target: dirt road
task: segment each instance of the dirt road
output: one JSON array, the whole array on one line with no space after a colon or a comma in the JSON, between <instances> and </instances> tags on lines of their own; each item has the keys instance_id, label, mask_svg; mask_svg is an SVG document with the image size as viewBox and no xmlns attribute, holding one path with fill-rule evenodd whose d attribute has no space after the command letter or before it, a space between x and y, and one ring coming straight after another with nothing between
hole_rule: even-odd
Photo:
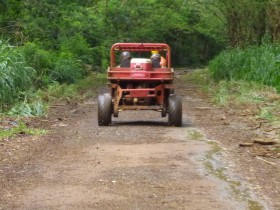
<instances>
[{"instance_id":1,"label":"dirt road","mask_svg":"<svg viewBox=\"0 0 280 210\"><path fill-rule=\"evenodd\" d=\"M4 142L1 147L2 158L0 168L1 183L0 202L0 209L255 209L275 209L279 208L277 189L278 175L271 180L271 185L276 187L272 193L274 197L266 197L266 188L252 188L256 182L242 178L244 171L239 173L237 169L242 165L238 158L235 161L229 151L233 145L229 144L227 148L219 149L217 145L226 146L215 141L210 141L209 136L221 137L228 136L227 129L223 129L224 133L217 134L211 129L207 129L211 122L215 127L224 113L219 111L216 119L201 120L200 115L206 116L210 106L204 100L194 93L195 87L180 85L178 92L183 95L184 105L183 128L167 127L167 118L160 118L160 113L154 112L121 112L119 118L113 118L113 125L106 127L98 127L97 122L97 109L96 98L77 104L57 104L49 116L37 122L39 126L44 126L50 130L49 134L41 137L23 136L17 139L16 145L8 141ZM270 169L278 173L279 167ZM238 130L239 136L243 133Z\"/></svg>"}]
</instances>

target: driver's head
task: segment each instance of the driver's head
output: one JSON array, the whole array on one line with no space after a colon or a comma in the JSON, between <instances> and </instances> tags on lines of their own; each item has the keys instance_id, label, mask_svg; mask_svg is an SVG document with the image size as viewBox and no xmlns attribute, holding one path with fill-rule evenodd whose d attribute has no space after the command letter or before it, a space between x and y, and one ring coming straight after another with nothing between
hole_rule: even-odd
<instances>
[{"instance_id":1,"label":"driver's head","mask_svg":"<svg viewBox=\"0 0 280 210\"><path fill-rule=\"evenodd\" d=\"M160 59L161 55L160 57L160 54L152 54L151 59Z\"/></svg>"},{"instance_id":2,"label":"driver's head","mask_svg":"<svg viewBox=\"0 0 280 210\"><path fill-rule=\"evenodd\" d=\"M131 58L131 54L129 52L125 51L121 53L121 59L127 59Z\"/></svg>"}]
</instances>

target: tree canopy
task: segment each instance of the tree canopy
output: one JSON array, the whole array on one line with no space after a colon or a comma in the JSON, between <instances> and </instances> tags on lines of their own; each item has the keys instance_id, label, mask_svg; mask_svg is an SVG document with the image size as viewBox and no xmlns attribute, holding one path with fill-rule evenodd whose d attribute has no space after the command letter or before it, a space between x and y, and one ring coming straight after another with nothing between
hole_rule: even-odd
<instances>
[{"instance_id":1,"label":"tree canopy","mask_svg":"<svg viewBox=\"0 0 280 210\"><path fill-rule=\"evenodd\" d=\"M235 1L225 0L150 0L146 1L136 0L87 0L83 1L71 0L43 0L39 1L31 0L22 1L18 0L0 0L0 33L14 45L21 46L29 42L35 43L45 50L62 51L67 51L85 62L104 67L107 65L107 50L114 42L164 42L170 44L173 50L174 64L178 66L205 64L215 55L228 46L242 46L254 44L260 44L263 38L268 37L274 42L280 39L280 5L279 0L239 0Z\"/></svg>"}]
</instances>

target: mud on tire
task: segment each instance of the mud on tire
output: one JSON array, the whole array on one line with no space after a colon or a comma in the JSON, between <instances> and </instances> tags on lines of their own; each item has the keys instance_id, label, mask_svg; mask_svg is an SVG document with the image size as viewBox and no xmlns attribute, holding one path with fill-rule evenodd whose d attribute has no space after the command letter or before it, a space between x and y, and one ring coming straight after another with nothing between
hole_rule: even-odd
<instances>
[{"instance_id":1,"label":"mud on tire","mask_svg":"<svg viewBox=\"0 0 280 210\"><path fill-rule=\"evenodd\" d=\"M170 126L182 127L182 97L174 94L173 94L169 96L168 101L168 122Z\"/></svg>"},{"instance_id":2,"label":"mud on tire","mask_svg":"<svg viewBox=\"0 0 280 210\"><path fill-rule=\"evenodd\" d=\"M112 99L110 94L106 93L102 95L99 95L98 98L98 125L101 126L107 126L111 124L112 105Z\"/></svg>"}]
</instances>

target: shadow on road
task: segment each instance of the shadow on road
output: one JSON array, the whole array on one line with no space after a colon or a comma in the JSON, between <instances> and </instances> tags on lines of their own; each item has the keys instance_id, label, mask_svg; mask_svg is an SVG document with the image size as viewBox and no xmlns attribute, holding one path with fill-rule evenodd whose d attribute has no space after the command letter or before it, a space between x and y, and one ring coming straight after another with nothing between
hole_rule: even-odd
<instances>
[{"instance_id":1,"label":"shadow on road","mask_svg":"<svg viewBox=\"0 0 280 210\"><path fill-rule=\"evenodd\" d=\"M168 122L162 122L164 121L158 122L160 121L148 121L138 120L136 121L112 121L111 127L112 126L146 126L163 127L169 127ZM192 126L191 122L183 122L182 127L190 127Z\"/></svg>"}]
</instances>

